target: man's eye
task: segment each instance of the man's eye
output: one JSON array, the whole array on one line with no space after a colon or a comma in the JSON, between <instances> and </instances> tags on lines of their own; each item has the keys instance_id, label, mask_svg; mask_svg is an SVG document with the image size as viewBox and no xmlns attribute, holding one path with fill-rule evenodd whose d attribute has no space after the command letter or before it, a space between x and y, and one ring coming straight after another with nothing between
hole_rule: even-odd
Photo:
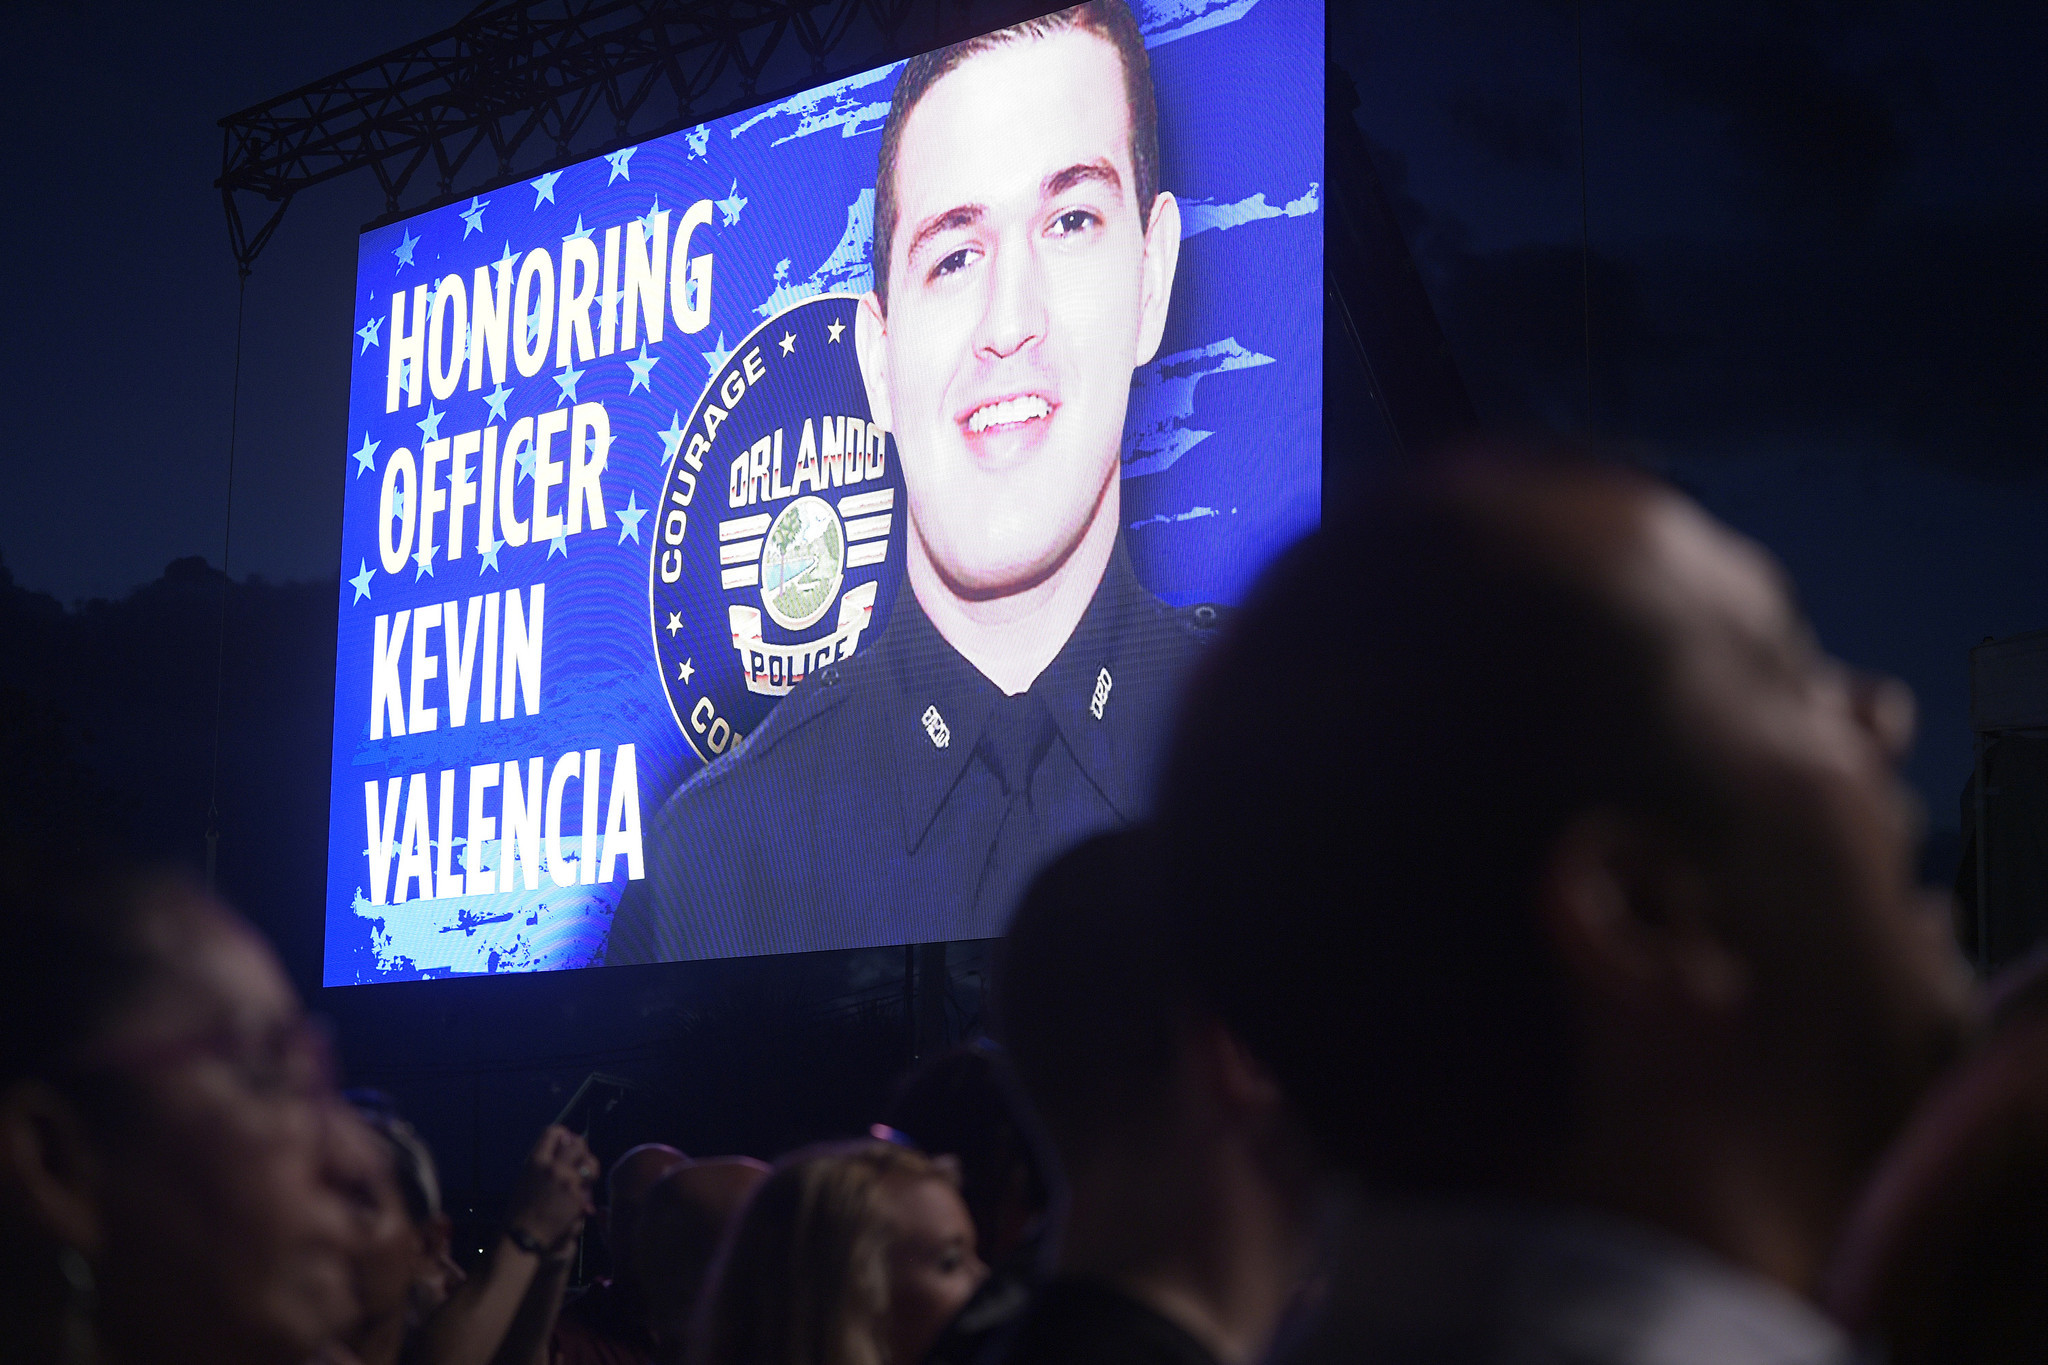
<instances>
[{"instance_id":1,"label":"man's eye","mask_svg":"<svg viewBox=\"0 0 2048 1365\"><path fill-rule=\"evenodd\" d=\"M965 268L980 258L981 254L978 249L971 247L962 247L946 256L936 263L927 278L933 282Z\"/></svg>"},{"instance_id":2,"label":"man's eye","mask_svg":"<svg viewBox=\"0 0 2048 1365\"><path fill-rule=\"evenodd\" d=\"M1096 214L1084 209L1070 209L1058 215L1049 227L1049 235L1060 237L1074 235L1085 231L1099 224L1100 220Z\"/></svg>"}]
</instances>

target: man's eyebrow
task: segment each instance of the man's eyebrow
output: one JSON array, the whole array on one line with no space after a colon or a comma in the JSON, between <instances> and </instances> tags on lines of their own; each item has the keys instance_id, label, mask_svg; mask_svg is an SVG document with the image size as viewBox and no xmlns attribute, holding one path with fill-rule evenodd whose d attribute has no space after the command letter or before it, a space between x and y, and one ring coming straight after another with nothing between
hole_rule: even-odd
<instances>
[{"instance_id":1,"label":"man's eyebrow","mask_svg":"<svg viewBox=\"0 0 2048 1365\"><path fill-rule=\"evenodd\" d=\"M949 209L929 219L917 229L906 250L906 259L914 259L922 246L931 238L944 232L972 226L983 218L985 211L982 205L970 204Z\"/></svg>"},{"instance_id":2,"label":"man's eyebrow","mask_svg":"<svg viewBox=\"0 0 2048 1365\"><path fill-rule=\"evenodd\" d=\"M1074 164L1050 175L1042 182L1041 197L1049 199L1063 194L1079 185L1092 181L1101 183L1120 198L1122 191L1121 179L1115 167L1105 159L1098 159L1092 162Z\"/></svg>"}]
</instances>

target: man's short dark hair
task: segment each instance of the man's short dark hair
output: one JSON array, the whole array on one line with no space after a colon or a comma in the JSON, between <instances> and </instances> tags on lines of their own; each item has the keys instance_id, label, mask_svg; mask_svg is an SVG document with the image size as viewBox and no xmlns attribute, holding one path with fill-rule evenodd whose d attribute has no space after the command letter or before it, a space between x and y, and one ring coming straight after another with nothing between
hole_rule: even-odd
<instances>
[{"instance_id":1,"label":"man's short dark hair","mask_svg":"<svg viewBox=\"0 0 2048 1365\"><path fill-rule=\"evenodd\" d=\"M1522 467L1492 463L1408 481L1329 521L1270 568L1195 682L1178 722L1160 795L1177 930L1204 999L1272 1070L1335 1159L1385 1187L1434 1191L1514 1188L1556 1156L1569 1122L1575 1064L1562 974L1535 914L1536 886L1565 823L1592 807L1689 809L1692 770L1672 730L1666 641L1525 511L1530 503L1626 478L1584 465Z\"/></svg>"},{"instance_id":2,"label":"man's short dark hair","mask_svg":"<svg viewBox=\"0 0 2048 1365\"><path fill-rule=\"evenodd\" d=\"M883 1121L928 1154L954 1156L960 1165L960 1193L982 1238L984 1257L999 1230L1006 1200L1020 1195L1033 1211L1042 1211L1051 1199L1048 1184L1016 1086L1005 1059L996 1048L984 1041L962 1044L929 1059L898 1080L883 1111ZM1021 1175L1022 1189L1012 1189Z\"/></svg>"},{"instance_id":3,"label":"man's short dark hair","mask_svg":"<svg viewBox=\"0 0 2048 1365\"><path fill-rule=\"evenodd\" d=\"M882 135L877 174L874 249L875 290L883 308L887 308L889 265L898 211L895 177L902 130L912 110L935 83L974 56L1001 47L1075 30L1093 33L1113 45L1121 62L1130 128L1130 150L1141 229L1149 223L1149 212L1159 187L1157 113L1148 57L1140 31L1125 0L1089 0L1082 4L910 58L898 80Z\"/></svg>"},{"instance_id":4,"label":"man's short dark hair","mask_svg":"<svg viewBox=\"0 0 2048 1365\"><path fill-rule=\"evenodd\" d=\"M1144 828L1130 828L1097 835L1062 855L1039 873L1019 905L998 957L995 1006L997 1029L1009 1052L1012 1067L1063 1160L1071 1167L1108 1143L1140 1137L1167 1119L1166 1104L1187 995L1166 948L1154 866L1154 835Z\"/></svg>"}]
</instances>

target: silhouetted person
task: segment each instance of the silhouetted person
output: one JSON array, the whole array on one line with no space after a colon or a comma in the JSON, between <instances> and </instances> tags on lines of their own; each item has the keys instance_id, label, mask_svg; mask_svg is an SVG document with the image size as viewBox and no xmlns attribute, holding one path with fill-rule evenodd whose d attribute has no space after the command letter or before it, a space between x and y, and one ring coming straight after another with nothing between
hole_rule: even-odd
<instances>
[{"instance_id":1,"label":"silhouetted person","mask_svg":"<svg viewBox=\"0 0 2048 1365\"><path fill-rule=\"evenodd\" d=\"M999 1049L983 1039L941 1052L902 1078L885 1108L886 1122L870 1131L959 1163L962 1196L976 1225L978 1253L990 1272L926 1354L929 1365L981 1365L1009 1337L1044 1276L1051 1195L1039 1138L1026 1100Z\"/></svg>"},{"instance_id":2,"label":"silhouetted person","mask_svg":"<svg viewBox=\"0 0 2048 1365\"><path fill-rule=\"evenodd\" d=\"M693 1365L916 1365L986 1273L974 1250L975 1233L950 1167L896 1143L866 1141L818 1145L783 1158L747 1203L720 1253L705 1293L692 1352Z\"/></svg>"},{"instance_id":3,"label":"silhouetted person","mask_svg":"<svg viewBox=\"0 0 2048 1365\"><path fill-rule=\"evenodd\" d=\"M269 948L246 923L175 875L110 875L66 845L45 845L40 869L20 859L12 822L0 837L0 1155L0 1351L9 1361L206 1362L210 1365L297 1365L333 1339L357 1311L351 1261L358 1238L351 1194L362 1173L322 1044Z\"/></svg>"},{"instance_id":4,"label":"silhouetted person","mask_svg":"<svg viewBox=\"0 0 2048 1365\"><path fill-rule=\"evenodd\" d=\"M1309 1360L1826 1361L1843 1356L1840 1332L1807 1301L1859 1184L1965 1028L1969 990L1938 900L1915 885L1917 814L1894 772L1912 726L1902 687L1857 675L1820 651L1770 557L1661 484L1622 472L1497 460L1460 463L1332 519L1269 570L1184 709L1162 792L1177 910L1200 988L1367 1190Z\"/></svg>"},{"instance_id":5,"label":"silhouetted person","mask_svg":"<svg viewBox=\"0 0 2048 1365\"><path fill-rule=\"evenodd\" d=\"M649 1329L656 1345L655 1359L678 1364L686 1356L691 1325L718 1247L754 1191L770 1174L767 1164L748 1157L724 1157L685 1162L670 1169L642 1200L631 1255L635 1282L640 1285L649 1311Z\"/></svg>"},{"instance_id":6,"label":"silhouetted person","mask_svg":"<svg viewBox=\"0 0 2048 1365\"><path fill-rule=\"evenodd\" d=\"M2027 967L1991 1039L1931 1095L1869 1185L1837 1264L1827 1300L1842 1318L1882 1343L1886 1365L1987 1365L2048 1360L2048 1109L2048 962Z\"/></svg>"},{"instance_id":7,"label":"silhouetted person","mask_svg":"<svg viewBox=\"0 0 2048 1365\"><path fill-rule=\"evenodd\" d=\"M412 1335L467 1278L450 1253L451 1221L442 1208L438 1174L429 1148L415 1130L392 1110L387 1100L351 1093L370 1148L358 1199L362 1236L354 1261L359 1301L359 1317L340 1337L358 1365L398 1365Z\"/></svg>"},{"instance_id":8,"label":"silhouetted person","mask_svg":"<svg viewBox=\"0 0 2048 1365\"><path fill-rule=\"evenodd\" d=\"M999 1053L985 1042L963 1044L932 1057L900 1080L883 1111L883 1122L925 1153L955 1157L960 1167L961 1194L976 1225L980 1258L991 1267L1003 1266L1022 1250L1027 1259L1051 1200L1046 1181L1018 1110L1014 1084Z\"/></svg>"},{"instance_id":9,"label":"silhouetted person","mask_svg":"<svg viewBox=\"0 0 2048 1365\"><path fill-rule=\"evenodd\" d=\"M512 1191L505 1223L477 1269L417 1331L406 1355L419 1365L485 1365L496 1360L511 1365L544 1365L574 1261L577 1239L592 1208L590 1194L599 1169L583 1138L559 1125L549 1125L529 1153Z\"/></svg>"},{"instance_id":10,"label":"silhouetted person","mask_svg":"<svg viewBox=\"0 0 2048 1365\"><path fill-rule=\"evenodd\" d=\"M622 1154L606 1175L606 1204L595 1219L611 1262L611 1277L596 1282L566 1303L552 1336L551 1365L642 1365L654 1357L655 1343L648 1321L648 1306L634 1273L632 1253L640 1210L648 1192L688 1159L680 1150L666 1144L643 1143Z\"/></svg>"},{"instance_id":11,"label":"silhouetted person","mask_svg":"<svg viewBox=\"0 0 2048 1365\"><path fill-rule=\"evenodd\" d=\"M1241 1365L1259 1358L1303 1276L1311 1251L1316 1170L1304 1133L1270 1074L1193 994L1168 953L1150 832L1139 828L1091 838L1044 870L1026 895L1006 938L996 994L999 1025L1017 1072L1058 1153L1068 1192L1054 1277L1040 1291L1002 1358L1014 1365L1096 1362L1147 1365Z\"/></svg>"}]
</instances>

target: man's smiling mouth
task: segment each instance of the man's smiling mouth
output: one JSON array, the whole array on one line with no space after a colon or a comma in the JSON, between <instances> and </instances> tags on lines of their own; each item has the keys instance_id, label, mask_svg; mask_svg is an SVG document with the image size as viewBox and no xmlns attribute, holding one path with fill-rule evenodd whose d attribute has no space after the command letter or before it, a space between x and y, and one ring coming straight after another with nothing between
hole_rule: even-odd
<instances>
[{"instance_id":1,"label":"man's smiling mouth","mask_svg":"<svg viewBox=\"0 0 2048 1365\"><path fill-rule=\"evenodd\" d=\"M1053 410L1044 397L1033 393L1003 399L980 406L969 415L964 425L969 434L978 435L1000 428L1014 428L1032 421L1048 418Z\"/></svg>"}]
</instances>

